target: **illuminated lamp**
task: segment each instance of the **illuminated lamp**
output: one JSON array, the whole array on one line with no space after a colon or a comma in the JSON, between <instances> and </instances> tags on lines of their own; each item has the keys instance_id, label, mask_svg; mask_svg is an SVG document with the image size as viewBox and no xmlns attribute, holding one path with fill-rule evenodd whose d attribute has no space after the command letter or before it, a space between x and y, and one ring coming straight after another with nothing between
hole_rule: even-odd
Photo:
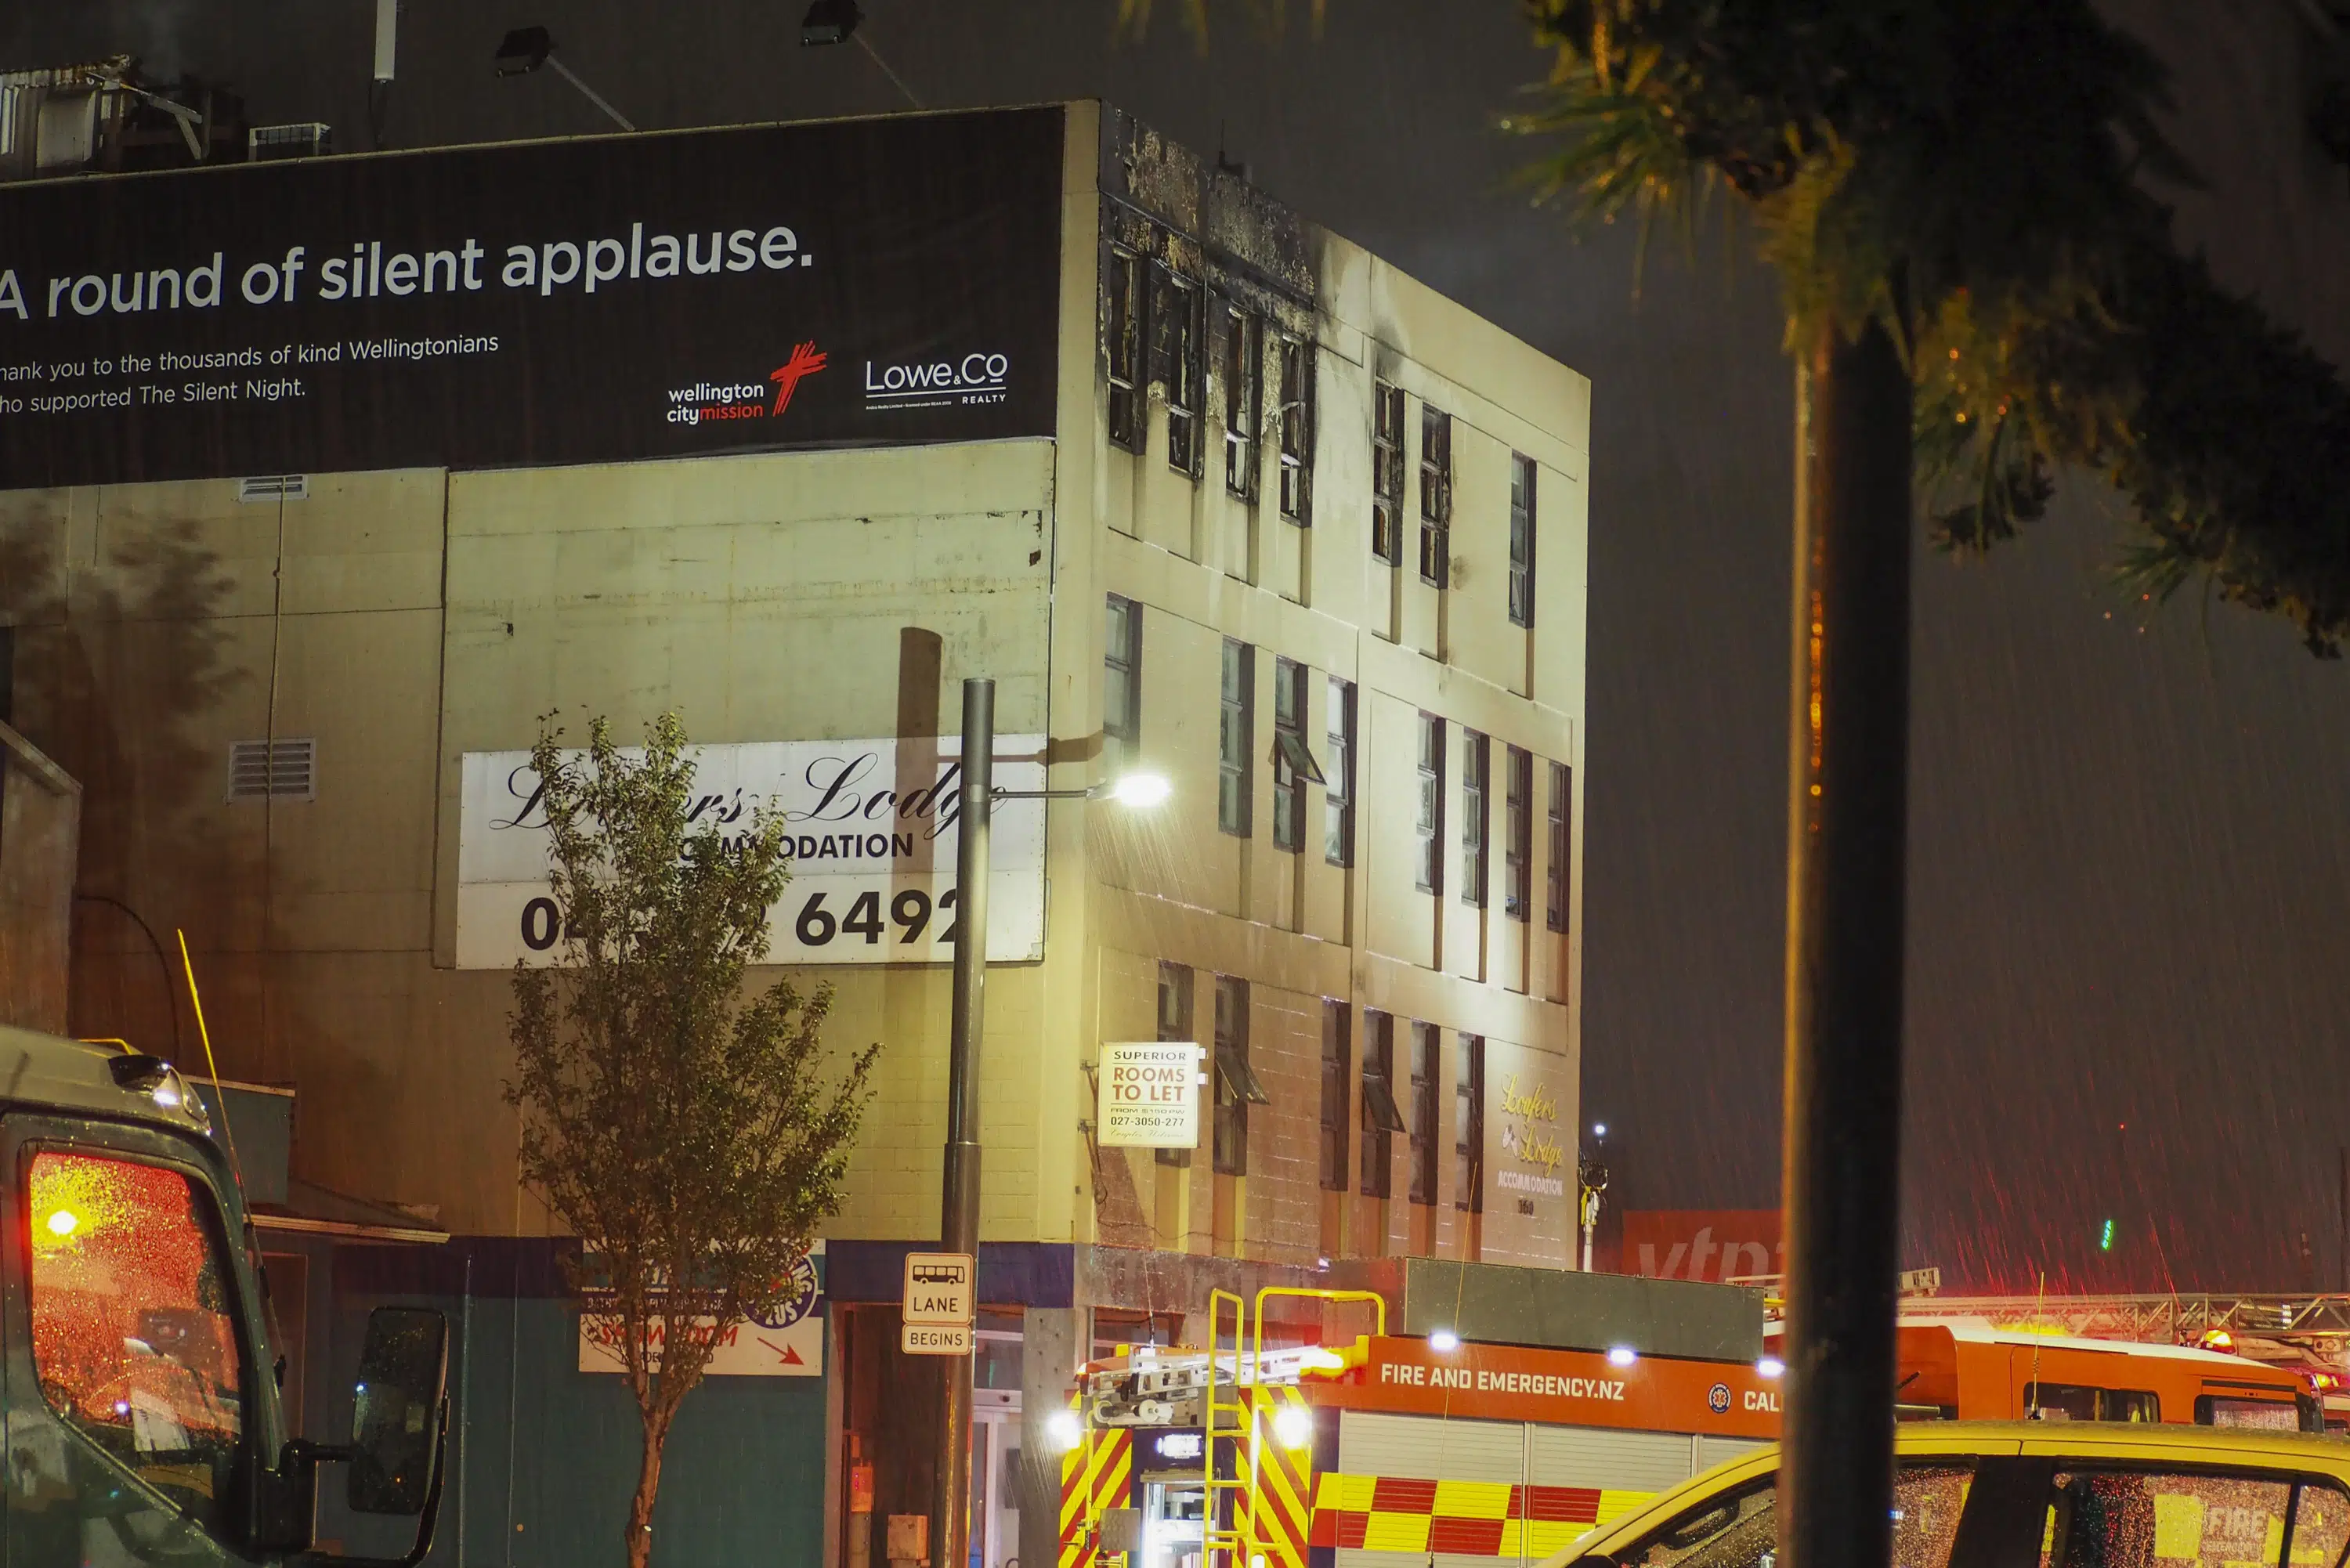
<instances>
[{"instance_id":1,"label":"illuminated lamp","mask_svg":"<svg viewBox=\"0 0 2350 1568\"><path fill-rule=\"evenodd\" d=\"M1612 1366L1627 1367L1636 1364L1638 1359L1638 1353L1631 1346L1619 1345L1610 1347L1607 1353L1607 1358Z\"/></svg>"},{"instance_id":2,"label":"illuminated lamp","mask_svg":"<svg viewBox=\"0 0 2350 1568\"><path fill-rule=\"evenodd\" d=\"M1461 1342L1457 1334L1450 1328L1438 1328L1429 1334L1427 1340L1430 1349L1440 1354L1449 1354L1459 1349Z\"/></svg>"},{"instance_id":3,"label":"illuminated lamp","mask_svg":"<svg viewBox=\"0 0 2350 1568\"><path fill-rule=\"evenodd\" d=\"M1084 1424L1075 1410L1062 1409L1052 1414L1045 1422L1047 1437L1061 1452L1076 1449L1084 1440Z\"/></svg>"},{"instance_id":4,"label":"illuminated lamp","mask_svg":"<svg viewBox=\"0 0 2350 1568\"><path fill-rule=\"evenodd\" d=\"M1282 1407L1273 1419L1274 1438L1284 1447L1294 1450L1310 1446L1315 1432L1312 1411L1305 1406L1291 1405Z\"/></svg>"},{"instance_id":5,"label":"illuminated lamp","mask_svg":"<svg viewBox=\"0 0 2350 1568\"><path fill-rule=\"evenodd\" d=\"M70 1237L78 1227L78 1218L69 1210L61 1208L50 1214L45 1225L52 1235L60 1238Z\"/></svg>"}]
</instances>

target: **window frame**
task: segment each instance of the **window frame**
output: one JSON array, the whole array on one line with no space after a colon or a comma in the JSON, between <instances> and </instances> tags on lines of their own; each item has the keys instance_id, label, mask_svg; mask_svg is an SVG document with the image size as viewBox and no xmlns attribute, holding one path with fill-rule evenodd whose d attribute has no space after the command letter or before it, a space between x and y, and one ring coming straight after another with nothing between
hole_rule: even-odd
<instances>
[{"instance_id":1,"label":"window frame","mask_svg":"<svg viewBox=\"0 0 2350 1568\"><path fill-rule=\"evenodd\" d=\"M31 1343L30 1315L35 1296L31 1260L32 1162L43 1153L108 1159L167 1171L184 1179L196 1199L197 1221L219 1262L225 1303L240 1358L238 1463L242 1474L275 1468L277 1446L285 1440L283 1412L265 1394L264 1369L275 1365L275 1345L255 1304L265 1300L250 1273L254 1262L228 1227L229 1208L210 1168L162 1129L138 1126L78 1123L70 1131L60 1117L36 1114L9 1116L8 1141L18 1192L6 1222L18 1230L26 1356L38 1382L41 1366ZM250 1547L238 1534L234 1499L223 1499L221 1519L212 1522L187 1511L179 1501L127 1465L66 1414L56 1409L36 1387L32 1404L105 1466L108 1474L124 1479L144 1498L217 1542L240 1552Z\"/></svg>"},{"instance_id":2,"label":"window frame","mask_svg":"<svg viewBox=\"0 0 2350 1568\"><path fill-rule=\"evenodd\" d=\"M1462 814L1461 839L1463 862L1461 898L1464 905L1483 909L1488 902L1491 835L1489 808L1491 746L1490 736L1464 726L1461 785Z\"/></svg>"},{"instance_id":3,"label":"window frame","mask_svg":"<svg viewBox=\"0 0 2350 1568\"><path fill-rule=\"evenodd\" d=\"M1352 1054L1352 1004L1334 999L1325 999L1321 1060L1320 1147L1320 1187L1323 1191L1345 1193L1350 1185Z\"/></svg>"},{"instance_id":4,"label":"window frame","mask_svg":"<svg viewBox=\"0 0 2350 1568\"><path fill-rule=\"evenodd\" d=\"M1504 913L1521 923L1530 920L1531 886L1533 753L1514 745L1506 745L1504 762Z\"/></svg>"},{"instance_id":5,"label":"window frame","mask_svg":"<svg viewBox=\"0 0 2350 1568\"><path fill-rule=\"evenodd\" d=\"M1220 671L1218 829L1223 834L1243 838L1253 837L1254 646L1235 639L1222 639Z\"/></svg>"},{"instance_id":6,"label":"window frame","mask_svg":"<svg viewBox=\"0 0 2350 1568\"><path fill-rule=\"evenodd\" d=\"M1451 415L1424 401L1421 407L1421 454L1419 465L1419 569L1421 581L1441 591L1449 586L1449 531L1452 510Z\"/></svg>"},{"instance_id":7,"label":"window frame","mask_svg":"<svg viewBox=\"0 0 2350 1568\"><path fill-rule=\"evenodd\" d=\"M1525 454L1512 452L1510 541L1509 545L1509 615L1512 624L1530 630L1535 624L1534 589L1535 586L1537 464Z\"/></svg>"},{"instance_id":8,"label":"window frame","mask_svg":"<svg viewBox=\"0 0 2350 1568\"><path fill-rule=\"evenodd\" d=\"M1274 669L1274 841L1276 849L1289 853L1302 853L1305 837L1305 785L1310 783L1326 784L1326 779L1305 742L1305 732L1310 711L1310 666L1276 654ZM1286 720L1284 716L1284 705L1290 710Z\"/></svg>"},{"instance_id":9,"label":"window frame","mask_svg":"<svg viewBox=\"0 0 2350 1568\"><path fill-rule=\"evenodd\" d=\"M1226 492L1242 500L1253 502L1257 498L1263 377L1263 319L1229 299L1224 307L1223 393L1225 478Z\"/></svg>"},{"instance_id":10,"label":"window frame","mask_svg":"<svg viewBox=\"0 0 2350 1568\"><path fill-rule=\"evenodd\" d=\"M1393 1096L1394 1013L1367 1008L1364 1011L1357 1076L1362 1089L1358 1125L1363 1134L1358 1158L1358 1189L1362 1196L1385 1200L1392 1198L1393 1137L1408 1132Z\"/></svg>"},{"instance_id":11,"label":"window frame","mask_svg":"<svg viewBox=\"0 0 2350 1568\"><path fill-rule=\"evenodd\" d=\"M1196 1044L1195 1012L1196 973L1191 966L1162 960L1159 961L1156 1039L1160 1044ZM1193 1147L1155 1147L1155 1163L1186 1168L1192 1163ZM1171 995L1178 999L1173 1019L1169 1018L1168 999Z\"/></svg>"},{"instance_id":12,"label":"window frame","mask_svg":"<svg viewBox=\"0 0 2350 1568\"><path fill-rule=\"evenodd\" d=\"M1256 1078L1250 1063L1251 988L1245 978L1218 974L1215 978L1214 1117L1211 1157L1215 1174L1244 1178L1248 1173L1249 1106L1271 1102ZM1227 1007L1227 997L1237 997L1236 1006Z\"/></svg>"},{"instance_id":13,"label":"window frame","mask_svg":"<svg viewBox=\"0 0 2350 1568\"><path fill-rule=\"evenodd\" d=\"M1142 253L1115 243L1109 244L1105 312L1106 409L1108 439L1113 445L1139 455L1146 449L1148 430L1148 389L1150 378L1149 346L1149 297L1151 275Z\"/></svg>"},{"instance_id":14,"label":"window frame","mask_svg":"<svg viewBox=\"0 0 2350 1568\"><path fill-rule=\"evenodd\" d=\"M1455 1209L1463 1212L1482 1214L1484 1209L1486 1037L1461 1033L1454 1078L1456 1180Z\"/></svg>"},{"instance_id":15,"label":"window frame","mask_svg":"<svg viewBox=\"0 0 2350 1568\"><path fill-rule=\"evenodd\" d=\"M1105 629L1103 730L1106 743L1116 742L1118 764L1126 767L1136 766L1139 757L1142 659L1143 607L1139 602L1116 594L1105 595ZM1126 691L1125 716L1122 723L1112 723L1110 693L1122 680ZM1125 631L1122 648L1115 632L1122 610Z\"/></svg>"},{"instance_id":16,"label":"window frame","mask_svg":"<svg viewBox=\"0 0 2350 1568\"><path fill-rule=\"evenodd\" d=\"M1335 674L1328 677L1326 741L1332 759L1325 784L1325 863L1349 868L1354 864L1356 802L1355 775L1357 748L1357 689L1355 683Z\"/></svg>"},{"instance_id":17,"label":"window frame","mask_svg":"<svg viewBox=\"0 0 2350 1568\"><path fill-rule=\"evenodd\" d=\"M1281 332L1277 336L1278 453L1280 469L1278 504L1281 517L1301 526L1311 526L1314 390L1314 358L1312 342L1299 336Z\"/></svg>"},{"instance_id":18,"label":"window frame","mask_svg":"<svg viewBox=\"0 0 2350 1568\"><path fill-rule=\"evenodd\" d=\"M1440 896L1443 890L1446 722L1440 716L1421 711L1419 714L1419 774L1420 795L1415 830L1419 844L1415 874L1415 886L1419 891Z\"/></svg>"},{"instance_id":19,"label":"window frame","mask_svg":"<svg viewBox=\"0 0 2350 1568\"><path fill-rule=\"evenodd\" d=\"M1402 496L1405 462L1404 393L1401 388L1384 381L1375 381L1373 392L1372 460L1373 519L1371 551L1374 557L1392 566L1400 565Z\"/></svg>"},{"instance_id":20,"label":"window frame","mask_svg":"<svg viewBox=\"0 0 2350 1568\"><path fill-rule=\"evenodd\" d=\"M1547 929L1554 933L1567 934L1570 925L1572 835L1572 764L1561 762L1550 763L1550 796L1547 819L1548 863L1546 868Z\"/></svg>"},{"instance_id":21,"label":"window frame","mask_svg":"<svg viewBox=\"0 0 2350 1568\"><path fill-rule=\"evenodd\" d=\"M1439 1201L1440 1096L1443 1079L1442 1029L1435 1023L1414 1020L1410 1034L1410 1072L1411 1108L1408 1137L1410 1167L1409 1201L1431 1207Z\"/></svg>"},{"instance_id":22,"label":"window frame","mask_svg":"<svg viewBox=\"0 0 2350 1568\"><path fill-rule=\"evenodd\" d=\"M1153 274L1153 296L1149 308L1152 337L1154 379L1162 384L1169 416L1167 451L1169 467L1197 481L1203 466L1205 398L1205 286L1163 262L1156 262Z\"/></svg>"}]
</instances>

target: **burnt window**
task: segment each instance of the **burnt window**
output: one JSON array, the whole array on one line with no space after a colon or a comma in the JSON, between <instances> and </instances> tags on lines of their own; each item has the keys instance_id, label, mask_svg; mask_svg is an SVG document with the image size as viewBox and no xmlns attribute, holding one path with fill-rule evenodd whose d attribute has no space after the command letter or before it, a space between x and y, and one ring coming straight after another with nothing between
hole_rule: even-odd
<instances>
[{"instance_id":1,"label":"burnt window","mask_svg":"<svg viewBox=\"0 0 2350 1568\"><path fill-rule=\"evenodd\" d=\"M1440 1030L1433 1023L1415 1023L1411 1029L1411 1113L1409 1127L1410 1162L1409 1200L1420 1204L1433 1204L1437 1199L1438 1171L1439 1096L1440 1075Z\"/></svg>"},{"instance_id":2,"label":"burnt window","mask_svg":"<svg viewBox=\"0 0 2350 1568\"><path fill-rule=\"evenodd\" d=\"M1449 525L1451 511L1451 417L1423 404L1419 475L1419 568L1421 580L1441 589L1449 581Z\"/></svg>"},{"instance_id":3,"label":"burnt window","mask_svg":"<svg viewBox=\"0 0 2350 1568\"><path fill-rule=\"evenodd\" d=\"M1278 427L1280 483L1279 507L1282 517L1303 525L1310 525L1313 363L1311 345L1302 339L1284 336L1279 339Z\"/></svg>"},{"instance_id":4,"label":"burnt window","mask_svg":"<svg viewBox=\"0 0 2350 1568\"><path fill-rule=\"evenodd\" d=\"M1329 679L1326 736L1330 762L1326 775L1325 794L1325 852L1327 864L1350 867L1354 856L1356 721L1356 690L1354 684L1334 675Z\"/></svg>"},{"instance_id":5,"label":"burnt window","mask_svg":"<svg viewBox=\"0 0 2350 1568\"><path fill-rule=\"evenodd\" d=\"M1274 784L1274 838L1277 848L1295 852L1303 849L1306 784L1328 784L1305 742L1309 669L1287 659L1276 659L1274 674L1275 714Z\"/></svg>"},{"instance_id":6,"label":"burnt window","mask_svg":"<svg viewBox=\"0 0 2350 1568\"><path fill-rule=\"evenodd\" d=\"M1213 1169L1221 1175L1245 1176L1248 1170L1248 1114L1251 1104L1270 1104L1250 1064L1250 999L1247 981L1221 975L1216 980L1215 1010L1215 1099L1213 1137Z\"/></svg>"},{"instance_id":7,"label":"burnt window","mask_svg":"<svg viewBox=\"0 0 2350 1568\"><path fill-rule=\"evenodd\" d=\"M1530 919L1532 755L1512 745L1506 749L1505 812L1505 914L1520 921Z\"/></svg>"},{"instance_id":8,"label":"burnt window","mask_svg":"<svg viewBox=\"0 0 2350 1568\"><path fill-rule=\"evenodd\" d=\"M1164 1043L1183 1043L1195 1041L1193 1026L1193 971L1189 966L1163 961L1159 964L1156 1040ZM1191 1148L1163 1147L1155 1150L1157 1163L1178 1167L1189 1167L1191 1158Z\"/></svg>"},{"instance_id":9,"label":"burnt window","mask_svg":"<svg viewBox=\"0 0 2350 1568\"><path fill-rule=\"evenodd\" d=\"M1262 323L1238 308L1226 309L1223 372L1225 480L1228 491L1238 497L1253 500L1257 487L1262 348Z\"/></svg>"},{"instance_id":10,"label":"burnt window","mask_svg":"<svg viewBox=\"0 0 2350 1568\"><path fill-rule=\"evenodd\" d=\"M1455 1083L1456 1209L1480 1214L1483 1210L1485 1042L1482 1036L1461 1035Z\"/></svg>"},{"instance_id":11,"label":"burnt window","mask_svg":"<svg viewBox=\"0 0 2350 1568\"><path fill-rule=\"evenodd\" d=\"M1138 453L1142 450L1146 432L1143 351L1145 309L1142 258L1132 252L1112 247L1107 272L1107 410L1109 440Z\"/></svg>"},{"instance_id":12,"label":"burnt window","mask_svg":"<svg viewBox=\"0 0 2350 1568\"><path fill-rule=\"evenodd\" d=\"M1371 549L1376 557L1393 566L1400 562L1401 501L1404 481L1404 395L1401 389L1382 382L1375 384L1372 469L1374 521Z\"/></svg>"},{"instance_id":13,"label":"burnt window","mask_svg":"<svg viewBox=\"0 0 2350 1568\"><path fill-rule=\"evenodd\" d=\"M1113 773L1134 766L1139 758L1142 617L1140 605L1118 596L1107 596L1104 708L1105 763Z\"/></svg>"},{"instance_id":14,"label":"burnt window","mask_svg":"<svg viewBox=\"0 0 2350 1568\"><path fill-rule=\"evenodd\" d=\"M1320 1097L1320 1186L1323 1190L1345 1192L1348 1182L1350 1078L1349 1070L1351 1009L1346 1002L1326 1001L1324 1004Z\"/></svg>"},{"instance_id":15,"label":"burnt window","mask_svg":"<svg viewBox=\"0 0 2350 1568\"><path fill-rule=\"evenodd\" d=\"M1548 805L1547 922L1549 930L1564 933L1568 929L1571 841L1571 770L1566 764L1555 763L1550 765L1550 796Z\"/></svg>"},{"instance_id":16,"label":"burnt window","mask_svg":"<svg viewBox=\"0 0 2350 1568\"><path fill-rule=\"evenodd\" d=\"M1248 837L1252 829L1253 698L1253 647L1227 638L1222 644L1220 729L1218 819L1221 832Z\"/></svg>"},{"instance_id":17,"label":"burnt window","mask_svg":"<svg viewBox=\"0 0 2350 1568\"><path fill-rule=\"evenodd\" d=\"M1171 468L1197 478L1201 462L1201 416L1202 410L1204 295L1197 283L1162 266L1155 272L1155 295L1150 306L1150 327L1153 344L1153 376L1164 386L1168 410L1168 461Z\"/></svg>"},{"instance_id":18,"label":"burnt window","mask_svg":"<svg viewBox=\"0 0 2350 1568\"><path fill-rule=\"evenodd\" d=\"M1535 514L1535 466L1533 460L1521 454L1512 454L1509 578L1509 615L1513 625L1531 628L1534 623Z\"/></svg>"},{"instance_id":19,"label":"burnt window","mask_svg":"<svg viewBox=\"0 0 2350 1568\"><path fill-rule=\"evenodd\" d=\"M1487 811L1490 738L1474 731L1463 731L1461 848L1463 862L1461 898L1465 904L1482 909L1487 901L1489 825Z\"/></svg>"},{"instance_id":20,"label":"burnt window","mask_svg":"<svg viewBox=\"0 0 2350 1568\"><path fill-rule=\"evenodd\" d=\"M1416 827L1417 846L1416 885L1421 891L1440 892L1442 885L1442 852L1445 725L1441 719L1423 712L1419 717L1419 805Z\"/></svg>"},{"instance_id":21,"label":"burnt window","mask_svg":"<svg viewBox=\"0 0 2350 1568\"><path fill-rule=\"evenodd\" d=\"M1388 1012L1366 1012L1361 1053L1361 1144L1358 1189L1363 1196L1384 1199L1391 1196L1392 1137L1406 1131L1392 1092L1394 1020Z\"/></svg>"}]
</instances>

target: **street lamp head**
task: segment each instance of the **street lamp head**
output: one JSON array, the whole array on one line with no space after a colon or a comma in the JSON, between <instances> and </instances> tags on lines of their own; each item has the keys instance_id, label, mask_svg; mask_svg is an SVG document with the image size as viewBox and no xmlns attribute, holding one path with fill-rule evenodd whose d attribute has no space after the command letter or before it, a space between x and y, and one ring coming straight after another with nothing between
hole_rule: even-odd
<instances>
[{"instance_id":1,"label":"street lamp head","mask_svg":"<svg viewBox=\"0 0 2350 1568\"><path fill-rule=\"evenodd\" d=\"M1136 808L1151 808L1164 804L1171 793L1171 783L1162 774L1142 772L1131 772L1122 775L1111 784L1108 793L1110 798L1127 806Z\"/></svg>"},{"instance_id":2,"label":"street lamp head","mask_svg":"<svg viewBox=\"0 0 2350 1568\"><path fill-rule=\"evenodd\" d=\"M499 45L494 61L495 75L500 78L512 78L535 72L546 63L553 49L549 30L541 25L510 30Z\"/></svg>"}]
</instances>

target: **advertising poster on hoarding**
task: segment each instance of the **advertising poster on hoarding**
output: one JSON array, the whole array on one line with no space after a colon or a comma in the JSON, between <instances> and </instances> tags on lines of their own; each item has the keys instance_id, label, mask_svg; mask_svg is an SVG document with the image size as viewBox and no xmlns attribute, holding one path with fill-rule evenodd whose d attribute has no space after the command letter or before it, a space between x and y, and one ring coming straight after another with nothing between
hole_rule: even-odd
<instances>
[{"instance_id":1,"label":"advertising poster on hoarding","mask_svg":"<svg viewBox=\"0 0 2350 1568\"><path fill-rule=\"evenodd\" d=\"M1101 1044L1097 1072L1098 1140L1103 1147L1196 1148L1200 1140L1199 1116L1201 1047L1192 1043L1105 1043Z\"/></svg>"},{"instance_id":2,"label":"advertising poster on hoarding","mask_svg":"<svg viewBox=\"0 0 2350 1568\"><path fill-rule=\"evenodd\" d=\"M960 736L917 743L887 739L717 744L688 748L696 769L691 823L725 827L745 822L762 806L782 814L789 838L791 880L769 916L770 963L951 963L959 897L955 880L959 836ZM529 752L467 753L463 757L456 943L457 967L499 969L554 961L561 936L559 913L549 893L546 825ZM992 962L1040 959L1044 937L1044 804L1034 799L998 802L992 817L988 953ZM1043 790L1045 736L998 735L993 776L1003 790Z\"/></svg>"},{"instance_id":3,"label":"advertising poster on hoarding","mask_svg":"<svg viewBox=\"0 0 2350 1568\"><path fill-rule=\"evenodd\" d=\"M720 1331L705 1374L712 1376L822 1376L824 1370L825 1322L821 1280L823 1243L820 1240L793 1272L793 1292L764 1319L742 1319ZM580 1317L577 1367L581 1372L612 1374L626 1371L621 1345L625 1331L620 1317L594 1311L595 1294L591 1291ZM653 1370L659 1369L660 1345L652 1345Z\"/></svg>"},{"instance_id":4,"label":"advertising poster on hoarding","mask_svg":"<svg viewBox=\"0 0 2350 1568\"><path fill-rule=\"evenodd\" d=\"M1055 385L1062 110L1046 109L643 134L225 166L92 181L31 182L0 189L0 470L11 487L422 467L476 468L628 461L762 450L1050 435Z\"/></svg>"}]
</instances>

